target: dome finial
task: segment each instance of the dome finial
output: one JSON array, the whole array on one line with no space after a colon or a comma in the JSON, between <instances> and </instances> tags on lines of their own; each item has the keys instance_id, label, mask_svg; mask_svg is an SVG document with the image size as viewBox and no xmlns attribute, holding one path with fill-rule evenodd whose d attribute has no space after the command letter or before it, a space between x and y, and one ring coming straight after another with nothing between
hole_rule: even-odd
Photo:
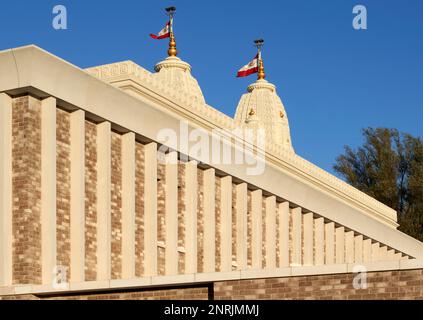
<instances>
[{"instance_id":1,"label":"dome finial","mask_svg":"<svg viewBox=\"0 0 423 320\"><path fill-rule=\"evenodd\" d=\"M173 18L176 11L176 7L169 7L165 9L168 15L169 15L170 31L170 36L168 54L169 57L176 57L178 53L177 49L176 48L176 41L173 30Z\"/></svg>"},{"instance_id":2,"label":"dome finial","mask_svg":"<svg viewBox=\"0 0 423 320\"><path fill-rule=\"evenodd\" d=\"M264 80L266 76L265 73L264 66L261 53L261 50L264 44L264 40L263 39L259 39L254 41L256 48L257 46L258 52L258 80Z\"/></svg>"},{"instance_id":3,"label":"dome finial","mask_svg":"<svg viewBox=\"0 0 423 320\"><path fill-rule=\"evenodd\" d=\"M290 136L289 121L283 104L276 91L276 86L265 80L265 72L261 52L264 43L263 39L254 40L254 45L259 49L254 59L250 63L239 70L237 76L244 77L257 72L257 81L248 86L247 91L241 98L236 110L235 121L240 125L255 130L264 129L266 136L266 141L284 149L289 152L294 152L292 145Z\"/></svg>"},{"instance_id":4,"label":"dome finial","mask_svg":"<svg viewBox=\"0 0 423 320\"><path fill-rule=\"evenodd\" d=\"M263 62L263 61L261 58L259 61L258 74L258 78L256 79L260 80L264 80L266 76L265 73Z\"/></svg>"}]
</instances>

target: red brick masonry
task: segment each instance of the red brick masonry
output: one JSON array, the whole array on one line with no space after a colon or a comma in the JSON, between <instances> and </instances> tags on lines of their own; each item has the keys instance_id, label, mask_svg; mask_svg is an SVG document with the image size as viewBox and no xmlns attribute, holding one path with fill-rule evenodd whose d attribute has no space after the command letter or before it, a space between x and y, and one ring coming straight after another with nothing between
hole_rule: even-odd
<instances>
[{"instance_id":1,"label":"red brick masonry","mask_svg":"<svg viewBox=\"0 0 423 320\"><path fill-rule=\"evenodd\" d=\"M78 300L105 299L121 300L126 299L146 300L151 299L179 300L194 299L206 299L227 300L236 299L243 300L270 299L274 300L287 299L322 299L326 300L341 299L368 300L382 299L386 300L405 299L418 299L423 300L423 269L411 270L372 272L367 273L367 289L354 289L353 284L354 273L344 274L275 278L217 282L208 285L192 287L188 286L175 288L158 288L126 291L80 293L63 296L36 296L32 295L18 296L6 296L2 299L74 299Z\"/></svg>"},{"instance_id":2,"label":"red brick masonry","mask_svg":"<svg viewBox=\"0 0 423 320\"><path fill-rule=\"evenodd\" d=\"M262 279L218 282L214 284L214 296L216 300L237 299L241 300L246 299L254 300L259 299L279 300L280 299L322 299L326 300L341 299L367 300L378 299L423 299L423 269L416 270L387 271L381 272L369 272L367 275L367 289L354 289L353 284L353 280L356 275L351 273L347 274L326 275Z\"/></svg>"}]
</instances>

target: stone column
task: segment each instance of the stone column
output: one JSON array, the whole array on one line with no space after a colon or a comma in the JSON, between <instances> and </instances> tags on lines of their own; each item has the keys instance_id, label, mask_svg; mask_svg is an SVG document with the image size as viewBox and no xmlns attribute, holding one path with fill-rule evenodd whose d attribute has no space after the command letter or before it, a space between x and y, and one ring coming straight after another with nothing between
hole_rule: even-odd
<instances>
[{"instance_id":1,"label":"stone column","mask_svg":"<svg viewBox=\"0 0 423 320\"><path fill-rule=\"evenodd\" d=\"M379 256L380 250L380 243L376 242L374 243L372 243L371 254L371 261L373 262L380 261L380 254Z\"/></svg>"},{"instance_id":2,"label":"stone column","mask_svg":"<svg viewBox=\"0 0 423 320\"><path fill-rule=\"evenodd\" d=\"M275 195L270 197L266 198L266 211L265 228L266 232L265 236L266 242L266 268L271 269L276 268L276 199Z\"/></svg>"},{"instance_id":3,"label":"stone column","mask_svg":"<svg viewBox=\"0 0 423 320\"><path fill-rule=\"evenodd\" d=\"M330 264L334 264L335 262L335 224L332 222L328 222L330 223L325 224L325 263L329 265Z\"/></svg>"},{"instance_id":4,"label":"stone column","mask_svg":"<svg viewBox=\"0 0 423 320\"><path fill-rule=\"evenodd\" d=\"M384 246L381 246L379 253L379 260L382 261L386 261L390 260L388 258L388 247L383 245Z\"/></svg>"},{"instance_id":5,"label":"stone column","mask_svg":"<svg viewBox=\"0 0 423 320\"><path fill-rule=\"evenodd\" d=\"M51 97L41 101L41 186L42 190L41 195L41 214L42 264L42 284L50 284L53 282L56 265L56 255L57 251L56 244L56 99Z\"/></svg>"},{"instance_id":6,"label":"stone column","mask_svg":"<svg viewBox=\"0 0 423 320\"><path fill-rule=\"evenodd\" d=\"M237 250L236 254L237 258L238 269L243 270L247 269L247 223L248 207L247 200L248 202L247 191L247 183L241 183L236 186L236 204L235 208L236 212L236 238Z\"/></svg>"},{"instance_id":7,"label":"stone column","mask_svg":"<svg viewBox=\"0 0 423 320\"><path fill-rule=\"evenodd\" d=\"M258 269L262 268L262 260L263 256L262 251L262 190L254 190L251 194L252 210L252 265L253 269Z\"/></svg>"},{"instance_id":8,"label":"stone column","mask_svg":"<svg viewBox=\"0 0 423 320\"><path fill-rule=\"evenodd\" d=\"M144 206L144 242L145 252L144 254L145 276L153 276L157 275L157 218L157 144L155 143L146 144L144 149L145 153L144 196L145 201Z\"/></svg>"},{"instance_id":9,"label":"stone column","mask_svg":"<svg viewBox=\"0 0 423 320\"><path fill-rule=\"evenodd\" d=\"M204 199L204 208L203 212L204 216L204 272L206 273L215 272L215 244L216 240L215 233L215 169L209 169L204 171L203 179L204 193L203 197Z\"/></svg>"},{"instance_id":10,"label":"stone column","mask_svg":"<svg viewBox=\"0 0 423 320\"><path fill-rule=\"evenodd\" d=\"M364 240L363 241L363 261L364 263L372 261L371 260L371 239L366 239Z\"/></svg>"},{"instance_id":11,"label":"stone column","mask_svg":"<svg viewBox=\"0 0 423 320\"><path fill-rule=\"evenodd\" d=\"M109 122L103 122L97 126L97 171L98 175L97 186L97 280L108 280L111 276L111 126Z\"/></svg>"},{"instance_id":12,"label":"stone column","mask_svg":"<svg viewBox=\"0 0 423 320\"><path fill-rule=\"evenodd\" d=\"M302 208L299 207L291 209L292 221L292 237L293 241L292 246L292 261L291 265L295 266L299 266L302 265Z\"/></svg>"},{"instance_id":13,"label":"stone column","mask_svg":"<svg viewBox=\"0 0 423 320\"><path fill-rule=\"evenodd\" d=\"M232 176L227 176L222 178L221 179L221 222L220 226L221 238L221 272L228 272L232 270Z\"/></svg>"},{"instance_id":14,"label":"stone column","mask_svg":"<svg viewBox=\"0 0 423 320\"><path fill-rule=\"evenodd\" d=\"M197 273L197 234L198 230L197 223L197 204L198 190L197 167L197 161L191 161L185 164L185 203L186 207L185 220L185 247L186 251L185 258L185 273L190 274Z\"/></svg>"},{"instance_id":15,"label":"stone column","mask_svg":"<svg viewBox=\"0 0 423 320\"><path fill-rule=\"evenodd\" d=\"M394 249L390 249L389 251L388 249L387 258L387 259L391 261L394 260L395 260L395 251Z\"/></svg>"},{"instance_id":16,"label":"stone column","mask_svg":"<svg viewBox=\"0 0 423 320\"><path fill-rule=\"evenodd\" d=\"M349 231L345 233L345 263L354 263L355 252L354 251L354 233L353 231Z\"/></svg>"},{"instance_id":17,"label":"stone column","mask_svg":"<svg viewBox=\"0 0 423 320\"><path fill-rule=\"evenodd\" d=\"M130 279L135 277L135 133L130 132L122 136L122 279Z\"/></svg>"},{"instance_id":18,"label":"stone column","mask_svg":"<svg viewBox=\"0 0 423 320\"><path fill-rule=\"evenodd\" d=\"M313 260L313 253L314 249L313 242L313 213L308 213L303 215L303 229L304 251L304 255L303 259L304 261L304 265L308 265L309 266L313 265L314 261Z\"/></svg>"},{"instance_id":19,"label":"stone column","mask_svg":"<svg viewBox=\"0 0 423 320\"><path fill-rule=\"evenodd\" d=\"M283 202L278 204L279 226L279 236L280 256L279 267L289 267L290 263L289 258L289 216L289 202Z\"/></svg>"},{"instance_id":20,"label":"stone column","mask_svg":"<svg viewBox=\"0 0 423 320\"><path fill-rule=\"evenodd\" d=\"M165 251L165 273L168 275L174 275L178 273L178 156L177 152L172 151L166 155L166 160L165 179L166 183L165 188L165 242L166 246Z\"/></svg>"},{"instance_id":21,"label":"stone column","mask_svg":"<svg viewBox=\"0 0 423 320\"><path fill-rule=\"evenodd\" d=\"M315 265L324 265L325 261L324 256L324 219L325 218L322 217L315 219L315 232L314 236L315 240Z\"/></svg>"},{"instance_id":22,"label":"stone column","mask_svg":"<svg viewBox=\"0 0 423 320\"><path fill-rule=\"evenodd\" d=\"M355 238L355 242L354 246L355 256L354 261L355 259L355 263L362 263L363 261L363 236L361 235L357 235Z\"/></svg>"},{"instance_id":23,"label":"stone column","mask_svg":"<svg viewBox=\"0 0 423 320\"><path fill-rule=\"evenodd\" d=\"M83 282L85 279L85 195L85 112L82 110L77 110L70 115L70 139L71 143L70 152L70 215L70 263L71 267L70 274L70 282Z\"/></svg>"},{"instance_id":24,"label":"stone column","mask_svg":"<svg viewBox=\"0 0 423 320\"><path fill-rule=\"evenodd\" d=\"M336 254L336 264L341 264L345 263L345 228L343 227L340 227L336 228L336 238L335 242Z\"/></svg>"}]
</instances>

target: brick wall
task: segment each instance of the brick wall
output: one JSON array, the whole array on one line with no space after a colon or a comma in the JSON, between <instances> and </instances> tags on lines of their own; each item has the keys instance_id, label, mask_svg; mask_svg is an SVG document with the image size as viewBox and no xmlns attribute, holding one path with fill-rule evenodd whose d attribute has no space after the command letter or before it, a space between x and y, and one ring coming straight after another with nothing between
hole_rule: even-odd
<instances>
[{"instance_id":1,"label":"brick wall","mask_svg":"<svg viewBox=\"0 0 423 320\"><path fill-rule=\"evenodd\" d=\"M203 212L204 204L204 185L203 181L204 177L203 170L198 168L197 171L198 190L197 207L197 252L198 256L197 261L197 272L203 272L204 268L204 210Z\"/></svg>"},{"instance_id":2,"label":"brick wall","mask_svg":"<svg viewBox=\"0 0 423 320\"><path fill-rule=\"evenodd\" d=\"M136 265L135 274L138 278L143 274L144 270L144 264L143 266L144 256L144 164L144 146L137 142L136 145L136 164L135 181L136 195L135 204L136 238L136 246L135 250L136 258Z\"/></svg>"},{"instance_id":3,"label":"brick wall","mask_svg":"<svg viewBox=\"0 0 423 320\"><path fill-rule=\"evenodd\" d=\"M266 198L264 197L262 197L262 222L261 226L262 236L262 251L261 249L262 265L264 269L266 266L266 223L265 225L266 217Z\"/></svg>"},{"instance_id":4,"label":"brick wall","mask_svg":"<svg viewBox=\"0 0 423 320\"><path fill-rule=\"evenodd\" d=\"M204 299L213 298L217 300L258 300L262 299L273 300L296 299L294 300L313 299L330 300L339 299L370 300L423 299L423 269L410 270L371 272L367 274L367 289L354 289L353 284L354 274L323 275L294 277L229 281L217 282L208 286L150 289L127 292L112 292L77 294L75 295L48 297L28 295L3 297L3 299L111 299L135 299L139 300L152 299L171 300Z\"/></svg>"},{"instance_id":5,"label":"brick wall","mask_svg":"<svg viewBox=\"0 0 423 320\"><path fill-rule=\"evenodd\" d=\"M276 211L275 215L276 219L275 223L276 227L276 234L275 232L276 240L276 267L278 268L282 267L280 263L281 245L280 241L281 229L280 221L279 217L278 202L276 205Z\"/></svg>"},{"instance_id":6,"label":"brick wall","mask_svg":"<svg viewBox=\"0 0 423 320\"><path fill-rule=\"evenodd\" d=\"M215 234L216 238L215 253L215 269L218 273L221 269L221 178L217 176L216 175L215 182Z\"/></svg>"},{"instance_id":7,"label":"brick wall","mask_svg":"<svg viewBox=\"0 0 423 320\"><path fill-rule=\"evenodd\" d=\"M41 227L40 223L41 209L41 102L34 98L26 96L14 99L12 111L12 178L13 206L12 210L13 238L13 284L41 284Z\"/></svg>"},{"instance_id":8,"label":"brick wall","mask_svg":"<svg viewBox=\"0 0 423 320\"><path fill-rule=\"evenodd\" d=\"M96 206L97 200L96 188L97 182L97 151L96 147L97 135L97 129L96 125L87 121L85 123L85 216L85 278L87 281L96 280L96 269L97 259L96 255L97 247L97 235L96 237L97 230L96 226L97 218L97 210Z\"/></svg>"},{"instance_id":9,"label":"brick wall","mask_svg":"<svg viewBox=\"0 0 423 320\"><path fill-rule=\"evenodd\" d=\"M252 265L252 214L252 194L251 190L248 190L247 193L247 202L248 200L247 207L248 212L247 217L247 266L251 267Z\"/></svg>"},{"instance_id":10,"label":"brick wall","mask_svg":"<svg viewBox=\"0 0 423 320\"><path fill-rule=\"evenodd\" d=\"M167 289L145 290L141 291L119 292L98 293L79 295L57 296L47 296L25 295L4 297L0 297L0 300L195 300L208 300L209 289L206 287L195 287L193 288L175 288Z\"/></svg>"},{"instance_id":11,"label":"brick wall","mask_svg":"<svg viewBox=\"0 0 423 320\"><path fill-rule=\"evenodd\" d=\"M185 184L185 163L179 161L178 166L178 247L185 248L185 215L186 211L185 194L186 187ZM185 273L185 252L178 252L178 272L181 274Z\"/></svg>"},{"instance_id":12,"label":"brick wall","mask_svg":"<svg viewBox=\"0 0 423 320\"><path fill-rule=\"evenodd\" d=\"M158 248L158 263L157 261L158 269L158 275L165 275L165 235L165 209L166 211L165 202L166 174L166 167L164 163L159 161L157 168L157 181L157 220L158 218L157 227L157 237L158 241L161 245Z\"/></svg>"},{"instance_id":13,"label":"brick wall","mask_svg":"<svg viewBox=\"0 0 423 320\"><path fill-rule=\"evenodd\" d=\"M321 275L313 276L278 278L217 282L214 287L215 291L214 296L216 300L247 299L255 300L260 299L278 300L283 299L320 299L327 300L340 299L344 300L349 299L359 300L386 299L423 299L423 269L417 270L409 270L378 272L371 272L367 274L367 289L354 289L353 284L354 274Z\"/></svg>"},{"instance_id":14,"label":"brick wall","mask_svg":"<svg viewBox=\"0 0 423 320\"><path fill-rule=\"evenodd\" d=\"M57 144L56 151L57 155L56 160L57 180L56 184L57 222L57 266L66 266L68 269L67 275L69 278L70 272L70 207L70 160L70 117L68 112L58 109L57 108L56 119L56 136Z\"/></svg>"},{"instance_id":15,"label":"brick wall","mask_svg":"<svg viewBox=\"0 0 423 320\"><path fill-rule=\"evenodd\" d=\"M111 279L118 279L121 277L122 267L122 147L120 135L112 132L111 137Z\"/></svg>"},{"instance_id":16,"label":"brick wall","mask_svg":"<svg viewBox=\"0 0 423 320\"><path fill-rule=\"evenodd\" d=\"M236 184L233 183L232 186L232 236L231 234L232 242L232 270L237 270L237 220L236 203L237 199L236 194Z\"/></svg>"}]
</instances>

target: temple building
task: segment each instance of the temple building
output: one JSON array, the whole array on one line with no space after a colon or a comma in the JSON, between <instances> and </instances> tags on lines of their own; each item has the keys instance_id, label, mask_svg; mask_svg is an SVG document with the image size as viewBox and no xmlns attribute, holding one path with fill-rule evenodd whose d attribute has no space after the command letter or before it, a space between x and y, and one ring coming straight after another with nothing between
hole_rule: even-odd
<instances>
[{"instance_id":1,"label":"temple building","mask_svg":"<svg viewBox=\"0 0 423 320\"><path fill-rule=\"evenodd\" d=\"M131 61L81 69L35 46L0 51L0 299L336 299L416 298L423 296L423 243L397 230L397 212L297 155L291 137L287 112L274 84L262 76L250 85L241 97L233 119L208 105L189 65L172 52L151 72ZM245 151L245 158L258 161L219 161L213 158L217 150L225 150L232 155ZM209 141L205 146L211 157L199 156L198 141L192 136L201 136ZM364 273L367 281L360 288L354 280ZM246 136L235 132L249 129L255 138L249 141ZM171 137L171 131L177 135L172 143L161 140L163 136ZM258 173L251 170L259 161L263 166ZM256 139L259 132L263 133L264 144Z\"/></svg>"}]
</instances>

